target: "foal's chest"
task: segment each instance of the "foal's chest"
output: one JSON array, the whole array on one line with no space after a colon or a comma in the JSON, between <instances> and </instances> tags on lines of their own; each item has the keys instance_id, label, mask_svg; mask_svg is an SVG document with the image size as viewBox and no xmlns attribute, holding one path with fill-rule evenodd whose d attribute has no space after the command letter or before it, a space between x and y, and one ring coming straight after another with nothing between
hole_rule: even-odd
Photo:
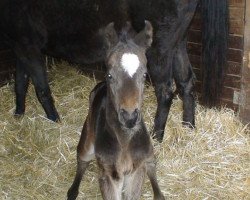
<instances>
[{"instance_id":1,"label":"foal's chest","mask_svg":"<svg viewBox=\"0 0 250 200\"><path fill-rule=\"evenodd\" d=\"M141 158L140 161L135 161L132 157L129 152L121 152L117 159L116 164L117 171L118 171L122 174L127 175L125 174L129 174L131 173L139 167L143 161Z\"/></svg>"},{"instance_id":2,"label":"foal's chest","mask_svg":"<svg viewBox=\"0 0 250 200\"><path fill-rule=\"evenodd\" d=\"M97 138L95 146L95 152L97 160L99 164L106 172L111 173L110 175L117 178L124 175L128 175L134 172L139 168L143 166L147 159L151 158L153 154L153 148L150 139L149 135L145 132L141 131L136 134L130 141L127 141L122 144L118 142L117 138L112 137L108 134L105 135L105 138Z\"/></svg>"},{"instance_id":3,"label":"foal's chest","mask_svg":"<svg viewBox=\"0 0 250 200\"><path fill-rule=\"evenodd\" d=\"M120 173L125 175L128 174L132 173L137 169L143 165L144 165L145 161L150 155L151 152L147 149L143 149L143 150L139 148L137 149L138 148L132 149L129 148L125 149L121 149L121 151L118 155L117 159L116 160L116 164L115 164L117 169Z\"/></svg>"}]
</instances>

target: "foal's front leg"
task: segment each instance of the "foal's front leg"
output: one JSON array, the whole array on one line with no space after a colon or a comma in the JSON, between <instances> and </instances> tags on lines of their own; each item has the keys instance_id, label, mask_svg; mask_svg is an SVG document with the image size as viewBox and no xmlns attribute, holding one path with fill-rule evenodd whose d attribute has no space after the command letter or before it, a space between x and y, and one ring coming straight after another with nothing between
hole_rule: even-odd
<instances>
[{"instance_id":1,"label":"foal's front leg","mask_svg":"<svg viewBox=\"0 0 250 200\"><path fill-rule=\"evenodd\" d=\"M77 198L79 191L79 187L84 174L91 161L94 157L94 151L93 147L94 145L92 140L91 142L92 137L90 137L90 132L88 132L87 124L88 116L84 124L81 136L77 149L77 168L76 173L73 184L71 186L67 194L68 200L74 200Z\"/></svg>"},{"instance_id":2,"label":"foal's front leg","mask_svg":"<svg viewBox=\"0 0 250 200\"><path fill-rule=\"evenodd\" d=\"M115 180L112 176L108 175L102 174L100 178L99 179L100 191L101 189L102 196L104 200L121 200L122 198L122 194L123 178L118 180Z\"/></svg>"},{"instance_id":3,"label":"foal's front leg","mask_svg":"<svg viewBox=\"0 0 250 200\"><path fill-rule=\"evenodd\" d=\"M140 167L131 175L126 175L129 176L125 178L124 189L124 200L139 200L141 195L142 186L144 181L145 173L146 172L145 167Z\"/></svg>"},{"instance_id":4,"label":"foal's front leg","mask_svg":"<svg viewBox=\"0 0 250 200\"><path fill-rule=\"evenodd\" d=\"M97 161L100 171L100 175L99 182L101 193L104 200L121 200L122 198L122 190L124 178L124 176L119 174L118 173L114 165L112 165L112 166L101 163L100 162L98 158Z\"/></svg>"},{"instance_id":5,"label":"foal's front leg","mask_svg":"<svg viewBox=\"0 0 250 200\"><path fill-rule=\"evenodd\" d=\"M90 162L89 160L88 162L78 159L77 164L77 169L74 181L72 185L68 191L67 196L68 198L66 199L71 200L75 200L77 198L79 191L79 187L83 176Z\"/></svg>"}]
</instances>

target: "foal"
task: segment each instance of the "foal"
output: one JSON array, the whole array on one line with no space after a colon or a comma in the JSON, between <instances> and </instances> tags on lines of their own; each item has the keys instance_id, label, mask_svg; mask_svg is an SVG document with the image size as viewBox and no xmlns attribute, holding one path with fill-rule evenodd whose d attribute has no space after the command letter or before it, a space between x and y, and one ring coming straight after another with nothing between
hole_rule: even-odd
<instances>
[{"instance_id":1,"label":"foal","mask_svg":"<svg viewBox=\"0 0 250 200\"><path fill-rule=\"evenodd\" d=\"M127 200L135 200L140 198L143 181L145 173L147 173L153 189L155 200L163 200L164 198L160 190L156 177L155 164L152 145L143 120L141 114L141 108L145 78L147 73L145 52L152 42L152 26L146 20L144 30L136 34L128 23L118 37L112 22L105 29L105 33L110 47L106 58L107 72L106 81L99 83L93 90L90 95L90 106L88 115L84 125L79 143L77 149L77 172L73 183L68 192L68 200L76 199L82 177L91 160L96 157L100 172L99 183L103 199L108 200L119 200L123 198Z\"/></svg>"}]
</instances>

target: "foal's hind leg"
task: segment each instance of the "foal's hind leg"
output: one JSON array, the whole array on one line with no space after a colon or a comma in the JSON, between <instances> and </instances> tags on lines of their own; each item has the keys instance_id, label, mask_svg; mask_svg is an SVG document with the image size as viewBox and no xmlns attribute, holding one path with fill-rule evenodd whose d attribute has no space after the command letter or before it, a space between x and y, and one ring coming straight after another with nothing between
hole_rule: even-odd
<instances>
[{"instance_id":1,"label":"foal's hind leg","mask_svg":"<svg viewBox=\"0 0 250 200\"><path fill-rule=\"evenodd\" d=\"M68 200L74 200L77 198L79 191L79 187L84 174L90 162L94 157L94 149L93 138L91 134L87 130L87 123L88 117L85 122L83 128L79 143L77 149L77 168L76 173L73 184L71 186L67 194Z\"/></svg>"},{"instance_id":2,"label":"foal's hind leg","mask_svg":"<svg viewBox=\"0 0 250 200\"><path fill-rule=\"evenodd\" d=\"M84 161L79 158L77 160L77 169L74 181L72 185L68 191L67 196L69 197L66 199L71 200L75 200L77 198L79 191L79 187L83 176L90 162L91 161Z\"/></svg>"},{"instance_id":3,"label":"foal's hind leg","mask_svg":"<svg viewBox=\"0 0 250 200\"><path fill-rule=\"evenodd\" d=\"M54 105L54 103L48 83L46 69L44 63L44 58L41 53L38 47L32 46L28 47L25 47L17 49L16 52L17 56L20 57L26 72L31 78L33 83L35 87L36 94L38 98L39 101L43 107L47 116L50 120L55 121L59 120L59 116Z\"/></svg>"},{"instance_id":4,"label":"foal's hind leg","mask_svg":"<svg viewBox=\"0 0 250 200\"><path fill-rule=\"evenodd\" d=\"M25 110L25 100L28 87L29 83L29 77L25 70L23 63L21 62L19 58L17 58L16 68L15 81L15 87L16 101L16 105L15 116L19 116L24 114Z\"/></svg>"},{"instance_id":5,"label":"foal's hind leg","mask_svg":"<svg viewBox=\"0 0 250 200\"><path fill-rule=\"evenodd\" d=\"M177 88L178 91L183 101L183 123L191 127L195 127L195 102L193 93L194 85L194 75L190 61L187 53L186 44L186 39L182 41L179 43L174 59L174 69L173 67L174 76Z\"/></svg>"},{"instance_id":6,"label":"foal's hind leg","mask_svg":"<svg viewBox=\"0 0 250 200\"><path fill-rule=\"evenodd\" d=\"M156 173L156 166L155 159L153 158L147 162L146 163L147 176L149 177L151 185L153 190L154 196L154 200L163 200L165 199L162 193L158 184Z\"/></svg>"}]
</instances>

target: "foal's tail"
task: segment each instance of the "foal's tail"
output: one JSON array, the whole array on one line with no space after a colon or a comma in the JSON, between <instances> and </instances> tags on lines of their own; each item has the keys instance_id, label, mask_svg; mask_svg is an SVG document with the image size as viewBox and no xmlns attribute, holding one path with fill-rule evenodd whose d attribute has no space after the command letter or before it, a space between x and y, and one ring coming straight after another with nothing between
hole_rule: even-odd
<instances>
[{"instance_id":1,"label":"foal's tail","mask_svg":"<svg viewBox=\"0 0 250 200\"><path fill-rule=\"evenodd\" d=\"M216 105L219 101L220 95L221 95L223 79L226 67L227 49L228 45L227 43L229 31L228 9L228 0L202 0L202 16L203 20L202 31L203 31L202 42L203 47L202 50L203 70L202 68L203 80L203 90L202 88L203 102L204 104L210 107Z\"/></svg>"}]
</instances>

